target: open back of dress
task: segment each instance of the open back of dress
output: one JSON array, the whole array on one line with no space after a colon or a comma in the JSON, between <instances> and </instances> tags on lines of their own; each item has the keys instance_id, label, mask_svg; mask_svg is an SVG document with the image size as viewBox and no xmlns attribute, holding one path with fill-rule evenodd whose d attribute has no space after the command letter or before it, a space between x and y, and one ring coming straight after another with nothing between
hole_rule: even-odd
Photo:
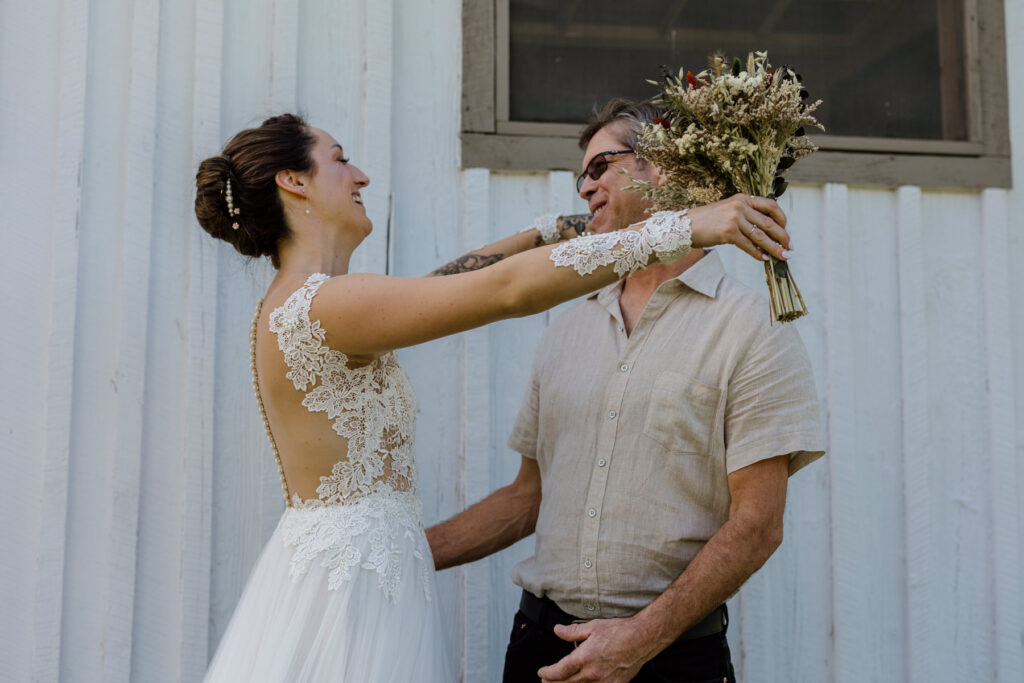
<instances>
[{"instance_id":1,"label":"open back of dress","mask_svg":"<svg viewBox=\"0 0 1024 683\"><path fill-rule=\"evenodd\" d=\"M304 499L295 493L256 564L207 674L206 681L454 681L435 593L434 569L421 518L421 506L415 490L416 474L414 456L415 399L409 381L392 352L354 369L344 354L325 345L321 322L310 320L310 305L327 276L315 273L268 317L270 331L274 333L288 369L286 376L303 395L302 404L310 413L322 413L338 436L340 459L321 476L316 498Z\"/></svg>"}]
</instances>

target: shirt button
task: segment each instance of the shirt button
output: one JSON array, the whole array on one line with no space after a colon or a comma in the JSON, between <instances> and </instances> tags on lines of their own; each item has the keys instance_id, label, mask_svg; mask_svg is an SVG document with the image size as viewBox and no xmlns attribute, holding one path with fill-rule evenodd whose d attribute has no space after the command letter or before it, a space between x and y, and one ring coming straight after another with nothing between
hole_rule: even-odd
<instances>
[{"instance_id":1,"label":"shirt button","mask_svg":"<svg viewBox=\"0 0 1024 683\"><path fill-rule=\"evenodd\" d=\"M613 410L609 412L608 415L610 419L614 419L615 418L617 414L616 411Z\"/></svg>"},{"instance_id":2,"label":"shirt button","mask_svg":"<svg viewBox=\"0 0 1024 683\"><path fill-rule=\"evenodd\" d=\"M602 458L598 460L598 466L600 467L604 467L606 464L606 460Z\"/></svg>"},{"instance_id":3,"label":"shirt button","mask_svg":"<svg viewBox=\"0 0 1024 683\"><path fill-rule=\"evenodd\" d=\"M591 568L592 567L592 563L590 560L586 560L583 565L587 568Z\"/></svg>"},{"instance_id":4,"label":"shirt button","mask_svg":"<svg viewBox=\"0 0 1024 683\"><path fill-rule=\"evenodd\" d=\"M629 368L628 364L622 364L619 368L621 372L627 372Z\"/></svg>"},{"instance_id":5,"label":"shirt button","mask_svg":"<svg viewBox=\"0 0 1024 683\"><path fill-rule=\"evenodd\" d=\"M590 508L587 513L589 517L595 517L596 515L596 511L594 508Z\"/></svg>"},{"instance_id":6,"label":"shirt button","mask_svg":"<svg viewBox=\"0 0 1024 683\"><path fill-rule=\"evenodd\" d=\"M594 611L596 609L595 605L591 603L587 603L585 606L586 610L590 611Z\"/></svg>"},{"instance_id":7,"label":"shirt button","mask_svg":"<svg viewBox=\"0 0 1024 683\"><path fill-rule=\"evenodd\" d=\"M620 324L620 325L617 326L618 331L623 332L624 330L624 326Z\"/></svg>"}]
</instances>

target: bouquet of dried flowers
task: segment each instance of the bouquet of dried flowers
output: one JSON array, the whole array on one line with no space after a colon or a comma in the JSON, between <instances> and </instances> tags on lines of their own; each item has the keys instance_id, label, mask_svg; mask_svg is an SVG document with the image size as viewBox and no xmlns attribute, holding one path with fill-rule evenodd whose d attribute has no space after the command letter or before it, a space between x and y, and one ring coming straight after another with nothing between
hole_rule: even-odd
<instances>
[{"instance_id":1,"label":"bouquet of dried flowers","mask_svg":"<svg viewBox=\"0 0 1024 683\"><path fill-rule=\"evenodd\" d=\"M655 102L665 109L666 117L644 125L639 134L637 154L664 170L668 182L661 186L637 180L633 186L653 201L652 211L673 210L707 204L739 192L774 198L780 195L787 185L781 174L798 160L817 150L804 133L804 126L822 127L811 114L822 102L806 103L807 94L797 73L785 67L773 70L764 51L749 54L745 66L738 57L729 65L723 56L712 56L710 68L695 75L690 72L664 73L665 81L649 81L662 90ZM786 263L770 257L765 263L773 320L787 322L807 314L807 308Z\"/></svg>"}]
</instances>

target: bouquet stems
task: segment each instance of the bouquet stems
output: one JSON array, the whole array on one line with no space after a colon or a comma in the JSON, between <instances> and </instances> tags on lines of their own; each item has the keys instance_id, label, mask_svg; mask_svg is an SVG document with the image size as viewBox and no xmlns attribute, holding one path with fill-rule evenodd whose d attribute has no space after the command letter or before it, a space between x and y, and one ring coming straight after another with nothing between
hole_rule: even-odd
<instances>
[{"instance_id":1,"label":"bouquet stems","mask_svg":"<svg viewBox=\"0 0 1024 683\"><path fill-rule=\"evenodd\" d=\"M769 293L770 310L773 322L790 322L808 314L808 310L801 294L792 276L787 262L779 260L770 255L764 265ZM771 199L777 199L776 192L766 192L765 196Z\"/></svg>"},{"instance_id":2,"label":"bouquet stems","mask_svg":"<svg viewBox=\"0 0 1024 683\"><path fill-rule=\"evenodd\" d=\"M808 310L801 294L793 278L787 263L770 256L764 265L769 293L770 307L773 321L784 322L790 322L808 314Z\"/></svg>"}]
</instances>

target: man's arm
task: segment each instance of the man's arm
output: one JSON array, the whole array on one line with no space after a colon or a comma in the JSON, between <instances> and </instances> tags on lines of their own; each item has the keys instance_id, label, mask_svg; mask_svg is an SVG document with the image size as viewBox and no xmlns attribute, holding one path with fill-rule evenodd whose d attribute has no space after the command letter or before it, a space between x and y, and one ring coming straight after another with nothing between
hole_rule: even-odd
<instances>
[{"instance_id":1,"label":"man's arm","mask_svg":"<svg viewBox=\"0 0 1024 683\"><path fill-rule=\"evenodd\" d=\"M451 275L476 270L490 265L515 254L543 245L544 241L539 231L535 229L529 229L485 246L461 256L431 272L427 276ZM591 218L589 214L558 216L557 223L561 241L581 235L587 230Z\"/></svg>"},{"instance_id":2,"label":"man's arm","mask_svg":"<svg viewBox=\"0 0 1024 683\"><path fill-rule=\"evenodd\" d=\"M521 468L516 478L511 484L496 491L465 511L446 521L426 530L427 539L431 547L436 569L440 570L477 560L505 548L534 532L541 500L541 480L537 461L523 456Z\"/></svg>"},{"instance_id":3,"label":"man's arm","mask_svg":"<svg viewBox=\"0 0 1024 683\"><path fill-rule=\"evenodd\" d=\"M556 634L567 641L583 641L572 654L538 672L544 682L563 681L582 673L582 679L609 683L630 680L642 666L739 589L752 574L759 569L781 543L788 474L788 456L779 456L754 463L729 475L728 482L732 499L728 521L713 535L677 579L652 603L631 618L595 620L584 624L556 627Z\"/></svg>"}]
</instances>

